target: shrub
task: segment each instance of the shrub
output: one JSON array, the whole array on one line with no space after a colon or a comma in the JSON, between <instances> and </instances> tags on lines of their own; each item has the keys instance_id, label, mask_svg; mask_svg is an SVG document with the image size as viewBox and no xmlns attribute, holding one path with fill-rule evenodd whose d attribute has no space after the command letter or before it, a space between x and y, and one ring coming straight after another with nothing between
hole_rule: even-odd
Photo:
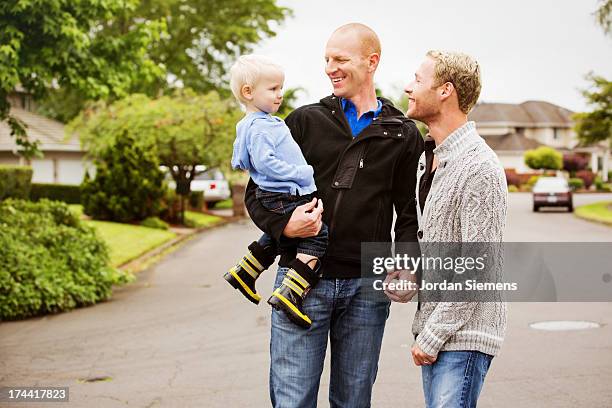
<instances>
[{"instance_id":1,"label":"shrub","mask_svg":"<svg viewBox=\"0 0 612 408\"><path fill-rule=\"evenodd\" d=\"M596 188L596 190L600 191L602 188L603 184L604 184L602 179L601 176L597 175L594 180L594 184Z\"/></svg>"},{"instance_id":2,"label":"shrub","mask_svg":"<svg viewBox=\"0 0 612 408\"><path fill-rule=\"evenodd\" d=\"M0 165L0 200L8 198L19 198L26 199L29 197L31 185L32 171L31 167L21 166L10 166Z\"/></svg>"},{"instance_id":3,"label":"shrub","mask_svg":"<svg viewBox=\"0 0 612 408\"><path fill-rule=\"evenodd\" d=\"M576 154L564 154L563 157L563 170L570 172L570 174L574 174L577 171L586 169L588 163L588 159L586 157Z\"/></svg>"},{"instance_id":4,"label":"shrub","mask_svg":"<svg viewBox=\"0 0 612 408\"><path fill-rule=\"evenodd\" d=\"M536 183L540 176L537 176L533 175L535 176L530 176L527 182L526 183L529 187L533 187Z\"/></svg>"},{"instance_id":5,"label":"shrub","mask_svg":"<svg viewBox=\"0 0 612 408\"><path fill-rule=\"evenodd\" d=\"M508 192L518 192L519 190L519 188L515 185L512 184L508 186Z\"/></svg>"},{"instance_id":6,"label":"shrub","mask_svg":"<svg viewBox=\"0 0 612 408\"><path fill-rule=\"evenodd\" d=\"M560 170L563 164L563 158L561 153L550 147L542 146L536 149L525 152L524 161L526 165L533 169Z\"/></svg>"},{"instance_id":7,"label":"shrub","mask_svg":"<svg viewBox=\"0 0 612 408\"><path fill-rule=\"evenodd\" d=\"M79 306L90 305L110 297L113 285L129 281L131 276L107 266L109 258L106 245L96 234L94 230L80 221L65 203L55 202L44 199L37 203L23 200L8 199L0 203L0 297L0 320L14 319L69 310Z\"/></svg>"},{"instance_id":8,"label":"shrub","mask_svg":"<svg viewBox=\"0 0 612 408\"><path fill-rule=\"evenodd\" d=\"M217 202L214 206L215 209L232 209L233 207L233 200L230 198L228 199Z\"/></svg>"},{"instance_id":9,"label":"shrub","mask_svg":"<svg viewBox=\"0 0 612 408\"><path fill-rule=\"evenodd\" d=\"M585 185L583 179L579 178L570 178L568 181L568 183L570 187L572 190L576 190L584 187Z\"/></svg>"},{"instance_id":10,"label":"shrub","mask_svg":"<svg viewBox=\"0 0 612 408\"><path fill-rule=\"evenodd\" d=\"M222 218L213 215L195 212L187 211L185 213L185 221L184 225L190 228L199 228L208 227L217 224Z\"/></svg>"},{"instance_id":11,"label":"shrub","mask_svg":"<svg viewBox=\"0 0 612 408\"><path fill-rule=\"evenodd\" d=\"M163 174L159 167L156 157L150 150L145 150L137 144L131 135L125 133L115 143L112 147L107 149L96 162L96 177L91 181L87 173L82 185L82 201L85 213L96 219L123 222L142 220L148 217L158 215L160 210L160 201L164 194Z\"/></svg>"},{"instance_id":12,"label":"shrub","mask_svg":"<svg viewBox=\"0 0 612 408\"><path fill-rule=\"evenodd\" d=\"M588 170L581 170L576 172L576 177L582 179L584 183L584 187L588 189L593 183L594 180L596 175L592 172Z\"/></svg>"},{"instance_id":13,"label":"shrub","mask_svg":"<svg viewBox=\"0 0 612 408\"><path fill-rule=\"evenodd\" d=\"M54 184L46 183L33 183L30 192L30 199L33 201L38 201L43 198L56 201L61 201L70 204L80 204L81 200L81 188L77 185Z\"/></svg>"},{"instance_id":14,"label":"shrub","mask_svg":"<svg viewBox=\"0 0 612 408\"><path fill-rule=\"evenodd\" d=\"M603 184L600 190L604 192L612 192L612 184L608 183L604 184Z\"/></svg>"},{"instance_id":15,"label":"shrub","mask_svg":"<svg viewBox=\"0 0 612 408\"><path fill-rule=\"evenodd\" d=\"M189 204L191 208L200 211L202 208L204 204L204 195L202 191L191 191L189 197Z\"/></svg>"},{"instance_id":16,"label":"shrub","mask_svg":"<svg viewBox=\"0 0 612 408\"><path fill-rule=\"evenodd\" d=\"M513 170L505 169L505 173L508 187L509 186L519 186L521 183L521 179L519 175Z\"/></svg>"},{"instance_id":17,"label":"shrub","mask_svg":"<svg viewBox=\"0 0 612 408\"><path fill-rule=\"evenodd\" d=\"M532 186L528 184L524 184L519 187L519 191L524 192L530 192L532 190Z\"/></svg>"},{"instance_id":18,"label":"shrub","mask_svg":"<svg viewBox=\"0 0 612 408\"><path fill-rule=\"evenodd\" d=\"M148 217L140 223L141 226L158 229L167 230L168 230L169 226L166 222L157 217Z\"/></svg>"}]
</instances>

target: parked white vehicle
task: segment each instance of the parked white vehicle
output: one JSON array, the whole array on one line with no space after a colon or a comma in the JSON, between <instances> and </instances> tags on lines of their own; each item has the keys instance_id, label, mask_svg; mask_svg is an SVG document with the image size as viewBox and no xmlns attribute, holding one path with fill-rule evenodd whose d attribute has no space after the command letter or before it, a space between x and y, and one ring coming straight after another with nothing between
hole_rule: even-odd
<instances>
[{"instance_id":1,"label":"parked white vehicle","mask_svg":"<svg viewBox=\"0 0 612 408\"><path fill-rule=\"evenodd\" d=\"M228 182L222 172L218 169L209 169L195 176L194 180L191 183L191 191L201 191L204 195L204 199L210 207L214 206L217 202L231 198L231 191Z\"/></svg>"},{"instance_id":2,"label":"parked white vehicle","mask_svg":"<svg viewBox=\"0 0 612 408\"><path fill-rule=\"evenodd\" d=\"M532 189L533 197L533 211L536 212L542 207L566 207L569 212L573 212L573 200L571 188L569 186L567 180L561 177L540 177Z\"/></svg>"},{"instance_id":3,"label":"parked white vehicle","mask_svg":"<svg viewBox=\"0 0 612 408\"><path fill-rule=\"evenodd\" d=\"M231 192L228 181L225 178L224 174L217 168L210 169L203 171L197 165L196 169L201 172L195 176L194 180L191 182L190 191L201 192L204 194L204 199L210 207L214 206L217 202L231 198ZM176 183L172 179L167 169L162 167L162 170L166 172L168 181L168 186L174 190L176 187Z\"/></svg>"}]
</instances>

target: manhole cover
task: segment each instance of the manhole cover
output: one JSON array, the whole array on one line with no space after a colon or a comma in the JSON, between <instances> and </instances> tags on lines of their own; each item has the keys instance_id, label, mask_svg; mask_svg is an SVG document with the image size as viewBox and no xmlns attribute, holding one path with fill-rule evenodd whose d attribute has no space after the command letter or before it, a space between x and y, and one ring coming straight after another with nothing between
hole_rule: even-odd
<instances>
[{"instance_id":1,"label":"manhole cover","mask_svg":"<svg viewBox=\"0 0 612 408\"><path fill-rule=\"evenodd\" d=\"M601 325L595 322L587 321L543 321L541 322L535 322L528 325L533 329L539 330L554 331L561 331L582 330L593 329L602 327Z\"/></svg>"}]
</instances>

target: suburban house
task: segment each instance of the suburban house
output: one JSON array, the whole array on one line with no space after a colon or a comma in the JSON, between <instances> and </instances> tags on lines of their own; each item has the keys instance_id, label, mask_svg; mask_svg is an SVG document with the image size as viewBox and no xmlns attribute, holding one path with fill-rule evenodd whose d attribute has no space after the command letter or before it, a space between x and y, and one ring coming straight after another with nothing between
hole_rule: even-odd
<instances>
[{"instance_id":1,"label":"suburban house","mask_svg":"<svg viewBox=\"0 0 612 408\"><path fill-rule=\"evenodd\" d=\"M588 157L591 169L595 172L602 170L605 178L609 169L610 158L610 149L605 143L593 146L581 146L573 130L572 111L544 101L529 101L518 104L498 103L478 103L469 115L469 119L476 122L478 131L488 144L497 154L505 168L513 168L519 173L529 171L523 160L524 151L543 146L552 147L563 153L578 153Z\"/></svg>"},{"instance_id":2,"label":"suburban house","mask_svg":"<svg viewBox=\"0 0 612 408\"><path fill-rule=\"evenodd\" d=\"M40 141L39 148L44 156L40 158L35 158L28 161L22 158L17 154L18 148L14 139L10 134L10 128L6 122L0 122L0 164L29 165L33 168L33 182L38 183L80 184L83 179L86 169L92 166L84 159L85 154L76 135L66 138L63 124L35 113L35 105L33 100L24 92L17 90L10 95L11 115L19 119L27 125L27 133L30 140L36 140Z\"/></svg>"}]
</instances>

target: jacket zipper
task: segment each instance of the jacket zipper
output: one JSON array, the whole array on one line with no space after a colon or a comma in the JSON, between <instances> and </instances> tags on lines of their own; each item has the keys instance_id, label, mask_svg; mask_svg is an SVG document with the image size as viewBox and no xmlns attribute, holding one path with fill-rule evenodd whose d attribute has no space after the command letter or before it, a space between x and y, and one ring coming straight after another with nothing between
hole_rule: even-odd
<instances>
[{"instance_id":1,"label":"jacket zipper","mask_svg":"<svg viewBox=\"0 0 612 408\"><path fill-rule=\"evenodd\" d=\"M362 169L364 168L364 162L367 154L370 147L371 142L368 142L363 151L362 156L359 161L359 168Z\"/></svg>"}]
</instances>

